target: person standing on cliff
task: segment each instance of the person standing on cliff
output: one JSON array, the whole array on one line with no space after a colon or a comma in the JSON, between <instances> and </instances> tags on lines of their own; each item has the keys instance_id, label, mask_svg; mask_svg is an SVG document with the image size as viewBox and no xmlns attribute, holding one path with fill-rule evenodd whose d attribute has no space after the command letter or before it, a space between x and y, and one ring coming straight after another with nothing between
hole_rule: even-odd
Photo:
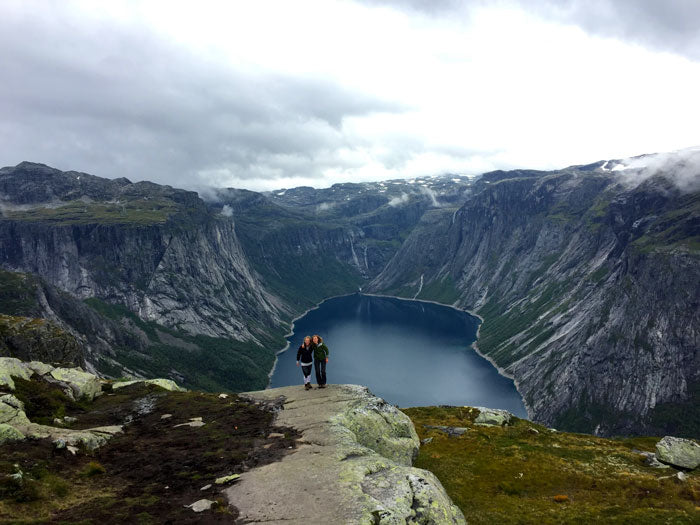
<instances>
[{"instance_id":1,"label":"person standing on cliff","mask_svg":"<svg viewBox=\"0 0 700 525\"><path fill-rule=\"evenodd\" d=\"M306 336L302 344L297 351L296 362L296 366L300 366L304 377L304 387L306 391L312 388L311 383L311 371L313 363L315 349L315 345L310 336Z\"/></svg>"},{"instance_id":2,"label":"person standing on cliff","mask_svg":"<svg viewBox=\"0 0 700 525\"><path fill-rule=\"evenodd\" d=\"M318 388L325 388L326 384L326 365L329 360L329 348L323 343L323 339L318 335L314 335L312 338L312 343L315 347L314 352L314 364Z\"/></svg>"}]
</instances>

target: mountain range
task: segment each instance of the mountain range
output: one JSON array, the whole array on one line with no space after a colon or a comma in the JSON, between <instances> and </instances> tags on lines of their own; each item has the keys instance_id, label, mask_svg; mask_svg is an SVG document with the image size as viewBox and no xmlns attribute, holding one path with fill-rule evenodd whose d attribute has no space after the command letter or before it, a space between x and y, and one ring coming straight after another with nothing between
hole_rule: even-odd
<instances>
[{"instance_id":1,"label":"mountain range","mask_svg":"<svg viewBox=\"0 0 700 525\"><path fill-rule=\"evenodd\" d=\"M326 298L359 291L440 302L474 312L483 319L477 349L516 382L532 419L557 428L600 434L654 434L697 435L700 425L700 363L698 339L700 324L700 153L688 152L598 162L554 171L519 170L490 172L478 177L450 175L370 183L337 184L325 189L303 187L264 193L222 188L201 194L146 182L101 178L27 162L0 171L0 354L81 365L104 376L169 377L190 388L242 391L263 388L292 319Z\"/></svg>"}]
</instances>

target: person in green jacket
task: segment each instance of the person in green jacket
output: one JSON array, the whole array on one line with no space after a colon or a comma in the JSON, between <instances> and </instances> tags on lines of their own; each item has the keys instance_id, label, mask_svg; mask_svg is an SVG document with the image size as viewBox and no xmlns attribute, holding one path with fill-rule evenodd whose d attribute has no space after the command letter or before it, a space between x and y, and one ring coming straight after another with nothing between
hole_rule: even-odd
<instances>
[{"instance_id":1,"label":"person in green jacket","mask_svg":"<svg viewBox=\"0 0 700 525\"><path fill-rule=\"evenodd\" d=\"M315 346L314 353L314 365L318 387L319 388L326 388L326 365L329 360L329 348L323 343L323 339L318 335L314 335L311 340Z\"/></svg>"}]
</instances>

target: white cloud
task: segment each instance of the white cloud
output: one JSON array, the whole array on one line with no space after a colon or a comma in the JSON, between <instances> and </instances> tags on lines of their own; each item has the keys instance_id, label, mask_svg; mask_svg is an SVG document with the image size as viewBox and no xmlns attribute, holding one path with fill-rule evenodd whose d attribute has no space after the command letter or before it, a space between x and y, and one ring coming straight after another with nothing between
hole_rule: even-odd
<instances>
[{"instance_id":1,"label":"white cloud","mask_svg":"<svg viewBox=\"0 0 700 525\"><path fill-rule=\"evenodd\" d=\"M396 207L407 203L410 199L409 195L405 193L402 193L401 195L393 198L388 201L388 205L394 207Z\"/></svg>"},{"instance_id":2,"label":"white cloud","mask_svg":"<svg viewBox=\"0 0 700 525\"><path fill-rule=\"evenodd\" d=\"M676 152L658 153L634 158L623 159L612 169L622 184L633 188L654 176L662 176L668 179L683 192L694 192L700 190L700 148L690 148Z\"/></svg>"},{"instance_id":3,"label":"white cloud","mask_svg":"<svg viewBox=\"0 0 700 525\"><path fill-rule=\"evenodd\" d=\"M0 36L5 72L0 91L0 165L30 160L111 177L123 176L194 188L207 184L265 190L302 185L321 187L344 181L366 181L447 173L477 174L488 170L521 167L546 169L656 151L676 150L697 144L696 122L700 121L700 62L640 45L611 30L587 33L596 17L584 19L585 4L579 2L563 16L540 8L529 14L530 1L410 3L411 9L396 8L401 2L365 3L337 0L229 2L93 2L85 0L54 3L9 0L0 4Z\"/></svg>"}]
</instances>

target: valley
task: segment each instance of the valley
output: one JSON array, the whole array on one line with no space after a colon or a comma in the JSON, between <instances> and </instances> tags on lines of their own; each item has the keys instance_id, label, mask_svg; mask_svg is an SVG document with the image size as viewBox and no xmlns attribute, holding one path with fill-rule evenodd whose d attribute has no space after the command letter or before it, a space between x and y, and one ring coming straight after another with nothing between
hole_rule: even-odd
<instances>
[{"instance_id":1,"label":"valley","mask_svg":"<svg viewBox=\"0 0 700 525\"><path fill-rule=\"evenodd\" d=\"M41 352L39 359L74 362L106 376L169 377L190 388L237 391L263 388L292 319L327 298L357 291L428 300L473 311L484 319L477 343L480 352L515 380L533 420L563 429L600 434L653 434L696 435L699 429L700 361L698 350L700 279L700 193L674 181L680 159L648 174L643 169L611 171L607 161L550 172L522 170L489 173L477 178L445 176L360 184L336 184L329 189L297 188L265 193L231 189L214 190L201 199L196 193L153 184L107 179L26 163L0 170L0 275L1 313L8 317L0 342L3 356ZM34 318L44 318L71 340L71 354L50 355L16 332ZM636 172L640 183L628 182Z\"/></svg>"}]
</instances>

